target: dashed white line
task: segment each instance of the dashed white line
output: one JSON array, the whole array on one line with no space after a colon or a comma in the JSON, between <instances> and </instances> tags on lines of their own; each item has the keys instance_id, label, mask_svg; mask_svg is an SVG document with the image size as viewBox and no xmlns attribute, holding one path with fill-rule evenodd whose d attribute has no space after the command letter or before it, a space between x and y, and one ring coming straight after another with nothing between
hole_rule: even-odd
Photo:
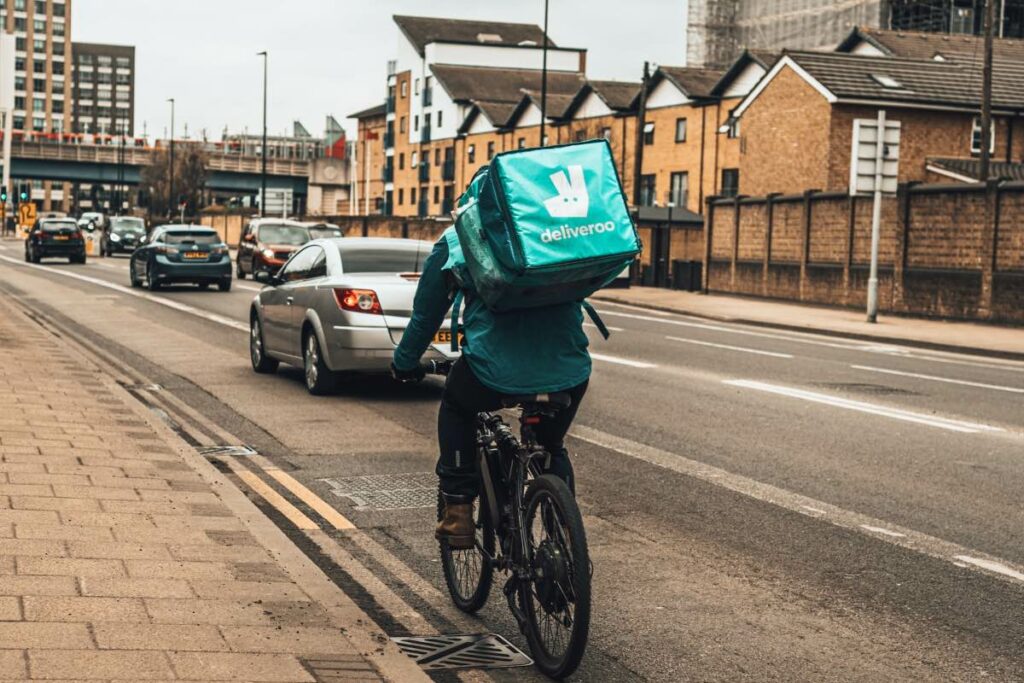
<instances>
[{"instance_id":1,"label":"dashed white line","mask_svg":"<svg viewBox=\"0 0 1024 683\"><path fill-rule=\"evenodd\" d=\"M750 380L722 380L728 385L765 392L856 411L963 433L990 432L1004 432L1002 428L971 422L939 417L860 401L856 401L785 386Z\"/></svg>"},{"instance_id":2,"label":"dashed white line","mask_svg":"<svg viewBox=\"0 0 1024 683\"><path fill-rule=\"evenodd\" d=\"M648 369L658 367L655 364L618 357L594 353L589 354L593 360L623 365L636 368Z\"/></svg>"},{"instance_id":3,"label":"dashed white line","mask_svg":"<svg viewBox=\"0 0 1024 683\"><path fill-rule=\"evenodd\" d=\"M855 369L934 381L1001 391L1013 393L1024 394L1024 388L1012 387L950 378L896 370L871 366L855 365L849 366Z\"/></svg>"},{"instance_id":4,"label":"dashed white line","mask_svg":"<svg viewBox=\"0 0 1024 683\"><path fill-rule=\"evenodd\" d=\"M786 359L792 359L794 356L790 354L767 351L762 350L716 343L686 338L667 336L665 338L674 341L729 350L767 356Z\"/></svg>"},{"instance_id":5,"label":"dashed white line","mask_svg":"<svg viewBox=\"0 0 1024 683\"><path fill-rule=\"evenodd\" d=\"M624 332L624 328L606 325L606 329L611 332ZM592 323L584 323L583 325L585 328L598 329L597 326Z\"/></svg>"},{"instance_id":6,"label":"dashed white line","mask_svg":"<svg viewBox=\"0 0 1024 683\"><path fill-rule=\"evenodd\" d=\"M956 559L964 563L978 567L999 574L1016 579L1020 581L1024 581L1024 573L1016 570L1000 562L966 555L957 555Z\"/></svg>"},{"instance_id":7,"label":"dashed white line","mask_svg":"<svg viewBox=\"0 0 1024 683\"><path fill-rule=\"evenodd\" d=\"M866 524L860 524L861 528L871 532L880 534L894 538L901 538L906 537L906 534L894 531L881 527L874 526Z\"/></svg>"}]
</instances>

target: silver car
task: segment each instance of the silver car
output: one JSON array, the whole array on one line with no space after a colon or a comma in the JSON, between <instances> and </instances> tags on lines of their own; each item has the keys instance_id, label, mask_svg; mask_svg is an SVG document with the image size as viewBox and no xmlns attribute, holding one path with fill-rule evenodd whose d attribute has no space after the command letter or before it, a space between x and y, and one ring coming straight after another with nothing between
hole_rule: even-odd
<instances>
[{"instance_id":1,"label":"silver car","mask_svg":"<svg viewBox=\"0 0 1024 683\"><path fill-rule=\"evenodd\" d=\"M250 355L253 368L258 373L274 373L281 362L303 367L307 389L313 394L324 394L334 390L340 371L384 372L388 369L395 348L408 324L421 268L433 245L424 241L379 238L314 239L294 253L271 281L253 300L250 315ZM440 359L450 357L450 321L445 321L426 357Z\"/></svg>"}]
</instances>

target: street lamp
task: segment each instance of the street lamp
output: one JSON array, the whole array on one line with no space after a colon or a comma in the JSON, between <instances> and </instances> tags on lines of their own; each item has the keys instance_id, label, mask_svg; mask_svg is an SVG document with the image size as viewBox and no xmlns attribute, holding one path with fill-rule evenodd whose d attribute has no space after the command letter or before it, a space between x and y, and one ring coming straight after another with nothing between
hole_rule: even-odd
<instances>
[{"instance_id":1,"label":"street lamp","mask_svg":"<svg viewBox=\"0 0 1024 683\"><path fill-rule=\"evenodd\" d=\"M261 156L261 184L260 207L260 216L266 216L265 210L267 186L267 75L268 55L267 51L263 51L256 54L263 57L263 122Z\"/></svg>"},{"instance_id":2,"label":"street lamp","mask_svg":"<svg viewBox=\"0 0 1024 683\"><path fill-rule=\"evenodd\" d=\"M542 147L546 146L545 140L547 91L547 64L548 42L548 19L549 1L545 0L544 7L544 16L542 58L541 108L541 113L540 136L539 146Z\"/></svg>"},{"instance_id":3,"label":"street lamp","mask_svg":"<svg viewBox=\"0 0 1024 683\"><path fill-rule=\"evenodd\" d=\"M175 99L170 97L167 101L171 104L171 121L169 151L169 176L168 180L169 184L168 197L168 216L172 215L174 198L174 137Z\"/></svg>"}]
</instances>

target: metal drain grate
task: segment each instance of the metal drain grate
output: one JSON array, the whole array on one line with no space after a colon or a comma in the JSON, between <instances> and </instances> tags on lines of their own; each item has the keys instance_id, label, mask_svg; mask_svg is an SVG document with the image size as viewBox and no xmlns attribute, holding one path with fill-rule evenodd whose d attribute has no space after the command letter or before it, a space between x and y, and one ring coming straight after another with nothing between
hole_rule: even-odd
<instances>
[{"instance_id":1,"label":"metal drain grate","mask_svg":"<svg viewBox=\"0 0 1024 683\"><path fill-rule=\"evenodd\" d=\"M529 666L533 664L533 660L503 637L496 634L477 634L471 635L408 637L393 637L392 639L404 653L411 657L425 670L431 670L465 668L503 668Z\"/></svg>"},{"instance_id":2,"label":"metal drain grate","mask_svg":"<svg viewBox=\"0 0 1024 683\"><path fill-rule=\"evenodd\" d=\"M209 458L214 458L218 456L225 456L248 457L259 454L256 450L249 446L243 445L227 445L224 446L197 447L196 450L202 455Z\"/></svg>"},{"instance_id":3,"label":"metal drain grate","mask_svg":"<svg viewBox=\"0 0 1024 683\"><path fill-rule=\"evenodd\" d=\"M350 499L357 511L379 511L434 507L437 501L437 479L435 474L430 472L357 476L345 478L327 478L319 480L331 487L334 496Z\"/></svg>"}]
</instances>

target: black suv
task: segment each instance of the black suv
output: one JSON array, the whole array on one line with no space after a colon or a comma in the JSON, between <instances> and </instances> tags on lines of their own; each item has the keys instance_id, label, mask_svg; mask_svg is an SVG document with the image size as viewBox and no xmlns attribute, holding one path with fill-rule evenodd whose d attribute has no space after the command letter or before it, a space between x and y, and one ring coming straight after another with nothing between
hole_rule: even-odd
<instances>
[{"instance_id":1,"label":"black suv","mask_svg":"<svg viewBox=\"0 0 1024 683\"><path fill-rule=\"evenodd\" d=\"M85 241L83 235L76 222L69 218L42 218L36 221L25 242L25 261L35 263L39 263L42 258L55 257L67 257L70 263L86 263Z\"/></svg>"},{"instance_id":2,"label":"black suv","mask_svg":"<svg viewBox=\"0 0 1024 683\"><path fill-rule=\"evenodd\" d=\"M100 256L111 256L116 253L126 253L130 254L140 245L141 239L146 234L145 221L141 218L125 216L118 216L109 218L109 223L104 229L101 237L100 248Z\"/></svg>"}]
</instances>

